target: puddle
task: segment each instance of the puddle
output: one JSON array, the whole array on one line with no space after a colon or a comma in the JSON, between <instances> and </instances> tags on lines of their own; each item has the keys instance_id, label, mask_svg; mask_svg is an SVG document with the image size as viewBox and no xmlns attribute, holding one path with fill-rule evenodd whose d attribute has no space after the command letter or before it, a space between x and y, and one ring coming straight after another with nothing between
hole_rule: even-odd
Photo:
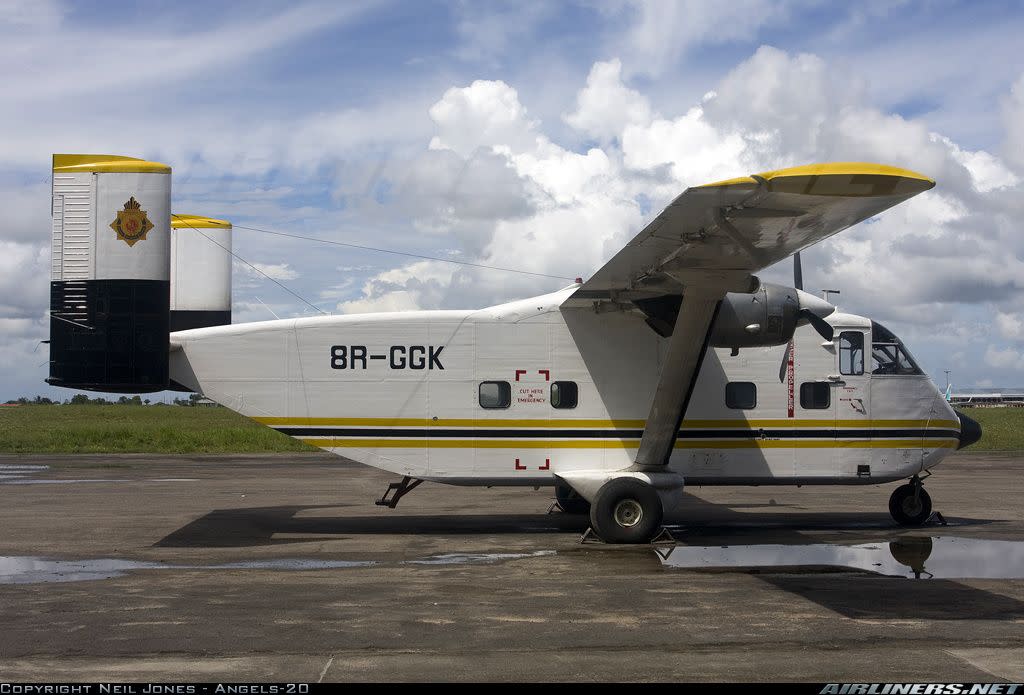
<instances>
[{"instance_id":1,"label":"puddle","mask_svg":"<svg viewBox=\"0 0 1024 695\"><path fill-rule=\"evenodd\" d=\"M358 568L380 565L377 561L327 560L304 559L298 558L243 561L208 565L193 565L124 560L108 558L80 560L58 560L39 557L9 556L0 556L0 584L23 584L73 582L107 579L124 576L128 572L136 570L220 570L243 569L304 571L313 570ZM530 553L454 554L429 556L396 564L448 565L491 563L556 554L552 549Z\"/></svg>"},{"instance_id":2,"label":"puddle","mask_svg":"<svg viewBox=\"0 0 1024 695\"><path fill-rule=\"evenodd\" d=\"M53 484L73 484L96 483L121 483L132 482L127 479L34 479L18 478L16 479L0 481L0 484L13 485Z\"/></svg>"},{"instance_id":3,"label":"puddle","mask_svg":"<svg viewBox=\"0 0 1024 695\"><path fill-rule=\"evenodd\" d=\"M433 565L485 564L510 560L547 556L557 554L552 550L545 550L529 553L490 553L472 554L464 553L440 554L421 559L406 561L402 564Z\"/></svg>"},{"instance_id":4,"label":"puddle","mask_svg":"<svg viewBox=\"0 0 1024 695\"><path fill-rule=\"evenodd\" d=\"M18 584L83 581L111 578L121 576L130 570L149 569L164 569L171 566L157 563L110 559L80 560L56 560L34 557L0 557L0 584Z\"/></svg>"},{"instance_id":5,"label":"puddle","mask_svg":"<svg viewBox=\"0 0 1024 695\"><path fill-rule=\"evenodd\" d=\"M37 474L50 469L48 465L12 464L0 464L0 484L11 484L7 481L23 480L28 476Z\"/></svg>"},{"instance_id":6,"label":"puddle","mask_svg":"<svg viewBox=\"0 0 1024 695\"><path fill-rule=\"evenodd\" d=\"M380 563L373 561L315 560L301 559L281 559L277 560L255 561L246 561L214 565L194 566L175 566L176 568L193 569L267 569L300 570L335 569L372 566Z\"/></svg>"},{"instance_id":7,"label":"puddle","mask_svg":"<svg viewBox=\"0 0 1024 695\"><path fill-rule=\"evenodd\" d=\"M1024 578L1024 542L947 537L906 537L894 540L852 545L824 544L790 545L680 546L656 551L663 565L669 568L700 569L785 567L789 568L834 567L863 570L883 575L922 578L968 579L973 578Z\"/></svg>"}]
</instances>

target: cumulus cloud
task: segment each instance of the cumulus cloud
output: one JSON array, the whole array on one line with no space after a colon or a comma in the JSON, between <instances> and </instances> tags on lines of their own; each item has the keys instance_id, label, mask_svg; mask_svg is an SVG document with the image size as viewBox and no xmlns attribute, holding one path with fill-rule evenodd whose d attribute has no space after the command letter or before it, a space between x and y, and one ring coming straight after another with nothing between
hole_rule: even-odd
<instances>
[{"instance_id":1,"label":"cumulus cloud","mask_svg":"<svg viewBox=\"0 0 1024 695\"><path fill-rule=\"evenodd\" d=\"M155 67L153 55L178 53L149 42L146 60L128 65L101 46L84 77L81 64L49 81L38 78L83 46L96 44L94 28L67 27L58 4L10 2L0 9L0 58L26 67L9 84L20 100L0 107L0 127L18 136L4 153L12 166L38 173L40 152L49 152L57 133L63 150L136 152L174 163L176 208L280 230L555 276L546 278L432 261L407 261L384 271L395 257L349 254L340 272L337 256L307 252L299 271L280 238L256 238L249 232L235 235L246 258L293 261L256 264L266 273L344 312L480 306L547 291L597 269L668 202L689 185L791 165L830 160L873 160L916 169L940 182L935 190L808 251L803 262L808 283L841 287L843 308L891 321L900 334L927 343L917 356L963 353L959 361L1016 374L1024 309L1024 236L1017 231L1024 212L1024 75L1000 101L1006 133L970 146L933 127L927 116L910 117L879 106L877 82L865 86L841 61L764 46L727 65L682 105L663 98L668 86L656 78L686 59L693 46L753 39L794 12L801 2L651 3L610 0L595 6L625 23L603 45L617 49L586 60L568 84L552 78L542 90L511 70L448 79L444 70L410 88L395 88L374 103L331 98L335 84L313 84L308 101L283 98L264 104L205 109L201 99L186 99L190 109L168 114L166 93L210 72L206 87L233 73L218 72L319 32L322 20L343 25L357 13L308 5L254 16L239 23L213 21L202 42L216 45ZM18 174L17 185L0 186L0 204L8 210L0 255L0 316L12 321L0 352L28 360L46 303L49 184ZM521 38L521 26L540 26L548 10L531 4L515 27L516 6L481 13L468 3L454 12L463 43L455 52L495 65ZM250 295L268 282L240 265L235 320L268 319L268 310ZM152 106L129 115L109 109L113 98L126 84ZM60 28L60 51L24 51L47 26ZM63 110L48 107L70 96L76 100L74 129ZM766 271L764 278L789 281L788 265ZM286 301L270 305L279 316L295 315ZM277 23L284 28L279 40L260 41ZM262 92L248 83L230 95ZM988 345L996 333L1005 343Z\"/></svg>"},{"instance_id":2,"label":"cumulus cloud","mask_svg":"<svg viewBox=\"0 0 1024 695\"><path fill-rule=\"evenodd\" d=\"M610 61L595 63L589 74L586 85L577 95L576 110L564 117L565 121L575 129L599 140L606 141L620 136L627 125L635 124L642 125L649 123L651 116L651 109L648 99L635 90L628 88L622 81L622 63L618 58Z\"/></svg>"},{"instance_id":3,"label":"cumulus cloud","mask_svg":"<svg viewBox=\"0 0 1024 695\"><path fill-rule=\"evenodd\" d=\"M925 340L938 331L942 339L927 341L926 362L967 344L983 352L990 367L1015 368L1013 348L986 351L984 325L968 319L959 307L980 305L997 313L997 326L1007 339L1017 330L1015 300L1024 290L1024 244L1011 221L1019 208L1020 179L996 153L965 148L918 120L887 113L872 105L856 82L817 56L763 47L728 73L701 101L678 115L655 113L641 93L625 83L619 60L595 63L564 122L602 145L578 152L553 142L510 84L480 81L446 91L430 111L437 131L429 147L459 157L465 166L482 152L500 161L521 182L531 210L512 218L476 210L477 232L473 261L569 277L593 272L628 240L663 205L687 186L742 174L817 161L879 161L918 170L940 181L938 188L811 250L804 262L810 277L843 289L844 308L877 317ZM501 276L475 269L432 268L418 264L414 273L382 273L365 284L361 298L339 304L342 311L475 306L552 289L533 277ZM788 282L789 268L768 270L764 276Z\"/></svg>"},{"instance_id":4,"label":"cumulus cloud","mask_svg":"<svg viewBox=\"0 0 1024 695\"><path fill-rule=\"evenodd\" d=\"M446 91L442 98L430 108L430 115L437 127L437 135L431 140L430 149L449 149L464 157L469 156L478 148L491 148L500 145L514 152L522 152L534 146L537 136L534 129L538 122L530 120L514 89L502 81L477 80L465 88L452 88Z\"/></svg>"}]
</instances>

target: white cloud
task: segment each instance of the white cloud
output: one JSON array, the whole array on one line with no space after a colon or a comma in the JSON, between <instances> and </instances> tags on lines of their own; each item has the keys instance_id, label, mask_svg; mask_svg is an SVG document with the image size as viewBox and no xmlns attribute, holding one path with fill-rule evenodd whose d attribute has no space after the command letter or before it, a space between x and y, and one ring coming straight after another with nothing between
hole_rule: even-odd
<instances>
[{"instance_id":1,"label":"white cloud","mask_svg":"<svg viewBox=\"0 0 1024 695\"><path fill-rule=\"evenodd\" d=\"M42 245L0 240L0 317L19 319L38 316L49 303L49 286L45 279L49 278L50 272L49 256L49 245Z\"/></svg>"},{"instance_id":2,"label":"white cloud","mask_svg":"<svg viewBox=\"0 0 1024 695\"><path fill-rule=\"evenodd\" d=\"M1024 370L1024 353L1011 348L998 349L990 345L986 350L984 355L985 363L991 367L998 369L1008 369L1016 371L1020 371Z\"/></svg>"},{"instance_id":3,"label":"white cloud","mask_svg":"<svg viewBox=\"0 0 1024 695\"><path fill-rule=\"evenodd\" d=\"M618 58L610 61L595 63L591 70L585 87L578 93L576 109L573 113L564 116L565 121L575 129L600 140L605 141L620 136L627 125L635 124L642 125L649 123L651 116L651 109L648 99L636 91L625 86L621 80L622 64Z\"/></svg>"},{"instance_id":4,"label":"white cloud","mask_svg":"<svg viewBox=\"0 0 1024 695\"><path fill-rule=\"evenodd\" d=\"M1016 314L997 312L995 318L995 322L1001 336L1005 339L1024 342L1024 318L1020 314Z\"/></svg>"},{"instance_id":5,"label":"white cloud","mask_svg":"<svg viewBox=\"0 0 1024 695\"><path fill-rule=\"evenodd\" d=\"M293 280L299 277L299 273L290 267L288 263L272 264L268 264L255 262L251 262L256 270L243 263L236 261L234 265L235 269L254 278L268 277L277 280L284 281Z\"/></svg>"},{"instance_id":6,"label":"white cloud","mask_svg":"<svg viewBox=\"0 0 1024 695\"><path fill-rule=\"evenodd\" d=\"M1006 136L1003 151L1008 160L1016 166L1018 171L1024 172L1024 72L1013 85L1009 95L1005 98L1002 108L1003 123L1006 130Z\"/></svg>"},{"instance_id":7,"label":"white cloud","mask_svg":"<svg viewBox=\"0 0 1024 695\"><path fill-rule=\"evenodd\" d=\"M688 50L699 44L709 45L727 43L743 39L753 39L764 26L787 20L793 8L806 3L777 0L734 0L730 2L710 2L706 0L676 0L672 2L649 2L642 0L627 0L625 4L632 22L618 47L628 58L627 63L634 73L657 76L674 66Z\"/></svg>"},{"instance_id":8,"label":"white cloud","mask_svg":"<svg viewBox=\"0 0 1024 695\"><path fill-rule=\"evenodd\" d=\"M732 177L738 172L747 172L752 162L744 161L747 144L738 133L723 134L705 120L703 107L695 106L682 116L671 120L657 119L648 126L630 125L626 127L622 136L622 146L625 164L629 169L642 170L666 166L671 173L671 189L676 193L681 192L680 185L699 184Z\"/></svg>"},{"instance_id":9,"label":"white cloud","mask_svg":"<svg viewBox=\"0 0 1024 695\"><path fill-rule=\"evenodd\" d=\"M603 145L579 153L551 141L508 83L480 82L447 90L431 112L438 130L431 147L445 147L464 161L481 151L499 159L524 182L532 210L513 219L493 215L489 225L485 210L477 210L478 232L470 259L477 262L565 276L591 273L624 244L662 205L689 185L811 161L846 160L877 161L915 169L938 179L940 187L810 250L804 264L808 280L842 288L844 308L888 321L898 332L923 341L925 366L944 365L948 352L981 352L990 367L1016 368L1009 352L988 350L985 327L959 307L982 304L990 312L1024 292L1024 245L1012 222L1020 182L999 157L982 150L970 150L930 131L925 122L885 113L865 101L864 92L821 58L763 47L725 76L703 100L679 115L653 115L640 93L625 86L616 60L595 64L566 122L587 136L600 138ZM536 278L463 268L441 269L431 277L382 273L364 285L362 298L342 303L345 311L479 306L551 289ZM598 106L602 89L612 107L608 119L601 119ZM788 283L789 268L767 271ZM651 211L641 214L643 200L654 202Z\"/></svg>"},{"instance_id":10,"label":"white cloud","mask_svg":"<svg viewBox=\"0 0 1024 695\"><path fill-rule=\"evenodd\" d=\"M994 190L1016 186L1020 182L1019 178L1004 165L998 158L983 150L973 152L964 150L959 147L950 139L937 134L932 134L933 140L942 142L948 149L953 159L965 167L971 176L973 186L978 192L986 193Z\"/></svg>"},{"instance_id":11,"label":"white cloud","mask_svg":"<svg viewBox=\"0 0 1024 695\"><path fill-rule=\"evenodd\" d=\"M5 88L18 94L19 102L38 99L57 100L114 88L121 93L142 86L160 85L163 89L172 81L185 79L208 70L214 70L283 45L326 27L353 19L365 10L366 4L340 3L307 3L292 6L268 16L254 15L235 17L219 26L191 31L186 42L172 32L154 31L153 20L118 26L117 41L112 41L109 26L84 29L74 25L58 33L49 30L60 12L28 10L10 15L26 18L20 25L16 22L0 35L0 63L18 64L20 69L5 74ZM28 23L34 31L23 31Z\"/></svg>"},{"instance_id":12,"label":"white cloud","mask_svg":"<svg viewBox=\"0 0 1024 695\"><path fill-rule=\"evenodd\" d=\"M517 91L502 81L476 80L467 88L452 88L446 91L442 98L430 108L430 115L437 127L438 133L431 141L430 149L450 149L465 157L471 155L478 147L491 148L497 145L502 145L518 153L533 146L536 140L534 129L537 123L528 119L525 108L519 103Z\"/></svg>"}]
</instances>

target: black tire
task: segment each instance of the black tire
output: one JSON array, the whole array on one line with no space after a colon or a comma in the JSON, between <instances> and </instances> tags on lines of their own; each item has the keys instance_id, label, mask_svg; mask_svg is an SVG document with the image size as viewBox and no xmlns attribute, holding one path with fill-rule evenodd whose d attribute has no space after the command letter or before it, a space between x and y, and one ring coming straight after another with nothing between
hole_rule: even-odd
<instances>
[{"instance_id":1,"label":"black tire","mask_svg":"<svg viewBox=\"0 0 1024 695\"><path fill-rule=\"evenodd\" d=\"M589 514L591 507L590 503L576 492L573 488L567 485L559 484L555 486L555 498L562 511L568 514L577 515L584 515Z\"/></svg>"},{"instance_id":2,"label":"black tire","mask_svg":"<svg viewBox=\"0 0 1024 695\"><path fill-rule=\"evenodd\" d=\"M919 489L919 495L915 498L915 486L911 484L904 484L893 491L889 501L889 510L892 517L899 524L905 526L920 526L930 517L932 510L931 498L923 487Z\"/></svg>"},{"instance_id":3,"label":"black tire","mask_svg":"<svg viewBox=\"0 0 1024 695\"><path fill-rule=\"evenodd\" d=\"M663 509L659 495L653 487L634 478L616 478L603 485L598 491L590 510L591 526L598 536L607 543L622 544L648 543L660 529L663 517Z\"/></svg>"}]
</instances>

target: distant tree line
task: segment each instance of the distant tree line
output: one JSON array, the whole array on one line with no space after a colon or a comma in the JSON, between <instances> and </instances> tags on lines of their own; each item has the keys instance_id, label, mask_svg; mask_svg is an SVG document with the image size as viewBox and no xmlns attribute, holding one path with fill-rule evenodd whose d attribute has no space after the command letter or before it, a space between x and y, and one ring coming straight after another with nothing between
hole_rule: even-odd
<instances>
[{"instance_id":1,"label":"distant tree line","mask_svg":"<svg viewBox=\"0 0 1024 695\"><path fill-rule=\"evenodd\" d=\"M81 405L121 405L138 406L154 404L158 406L166 404L158 400L154 403L149 399L138 395L130 396L121 396L115 400L109 400L100 396L91 397L86 394L77 394L68 400L61 401L38 395L33 398L23 397L6 401L5 405L58 405L62 404ZM202 399L201 395L193 393L186 398L174 398L173 405L182 406L195 406Z\"/></svg>"}]
</instances>

